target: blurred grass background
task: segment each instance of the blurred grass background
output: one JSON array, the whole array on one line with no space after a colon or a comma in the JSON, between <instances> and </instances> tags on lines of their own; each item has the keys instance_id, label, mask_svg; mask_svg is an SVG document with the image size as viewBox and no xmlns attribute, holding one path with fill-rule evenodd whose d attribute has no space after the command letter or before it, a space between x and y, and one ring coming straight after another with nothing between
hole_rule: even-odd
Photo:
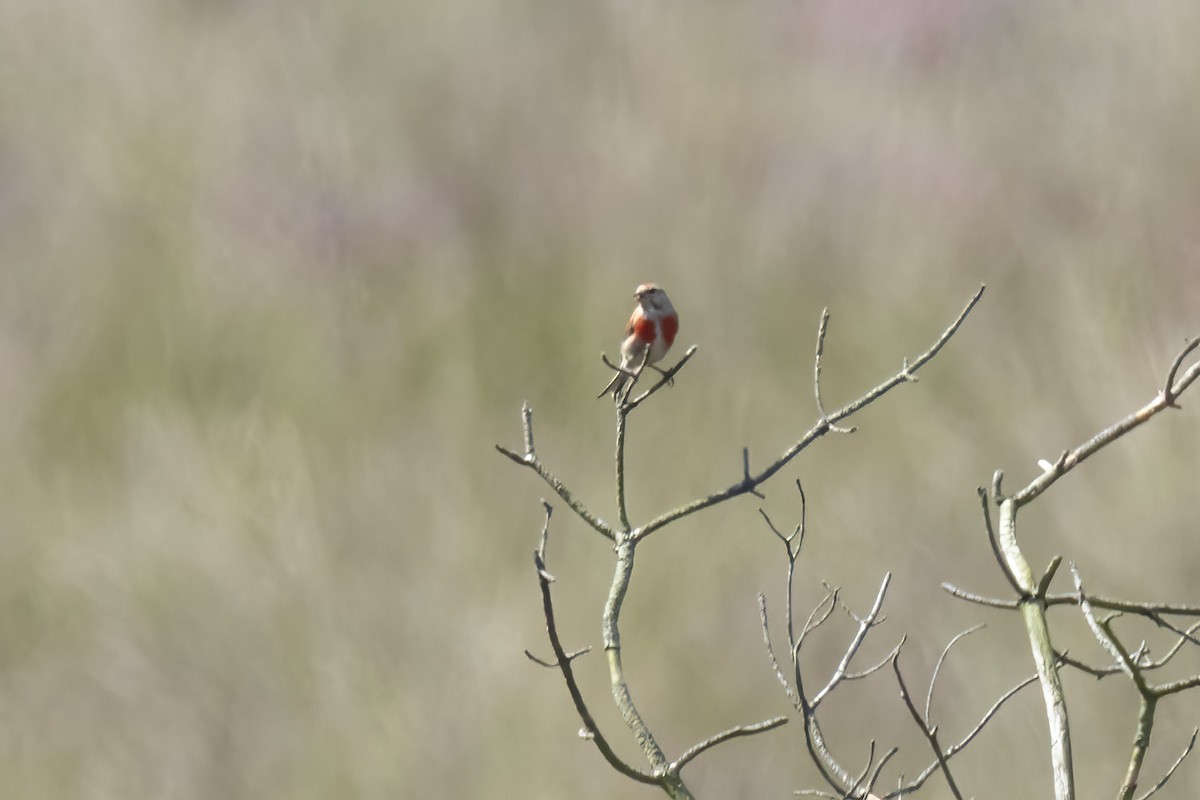
<instances>
[{"instance_id":1,"label":"blurred grass background","mask_svg":"<svg viewBox=\"0 0 1200 800\"><path fill-rule=\"evenodd\" d=\"M811 350L820 308L832 308L824 397L830 408L857 395L928 345L982 281L990 290L959 336L922 376L858 417L859 433L821 441L777 478L762 506L789 528L800 508L789 482L803 478L811 505L799 604L807 609L832 581L861 612L887 569L895 574L886 623L864 652L864 664L910 632L904 664L918 686L950 635L980 620L989 623L948 662L935 711L946 740L963 733L1002 690L1031 671L1018 621L949 600L940 582L1004 593L980 528L975 490L1000 466L1015 489L1058 453L1149 400L1184 338L1200 330L1200 8L1192 3L864 2L353 3L15 0L0 6L0 668L0 795L17 798L652 797L622 780L584 742L559 677L531 666L520 651L547 652L531 557L546 489L492 451L493 442L520 446L519 404L532 402L542 458L602 516L611 517L611 408L592 397L608 377L596 354L614 352L638 282L663 283L683 314L682 343L702 346L673 389L636 414L630 439L631 510L638 521L738 478L742 445L764 464L812 423ZM625 660L634 695L670 754L722 728L785 712L762 651L754 595L765 590L780 621L783 554L746 498L663 531L643 546L624 618ZM1199 415L1185 406L1110 449L1027 510L1022 532L1032 560L1076 559L1093 592L1195 604ZM979 797L1049 797L1045 724L1037 691L1026 691L957 764L960 784ZM796 725L716 750L687 769L702 797L780 797L817 784ZM1081 797L1108 796L1124 771L1136 706L1126 685L1069 677ZM611 552L561 508L549 547L567 646L597 645ZM861 762L871 736L904 745L896 764L911 775L928 761L887 676L839 691L828 711L828 737L849 764ZM1200 717L1200 702L1185 696L1164 704L1145 775L1156 781ZM610 705L602 657L578 662L596 713L624 754L638 757ZM1062 641L1078 657L1103 658L1072 611L1056 612ZM810 652L814 676L833 666L850 627L844 618ZM1161 797L1196 797L1200 768L1191 761ZM1200 671L1194 649L1176 673Z\"/></svg>"}]
</instances>

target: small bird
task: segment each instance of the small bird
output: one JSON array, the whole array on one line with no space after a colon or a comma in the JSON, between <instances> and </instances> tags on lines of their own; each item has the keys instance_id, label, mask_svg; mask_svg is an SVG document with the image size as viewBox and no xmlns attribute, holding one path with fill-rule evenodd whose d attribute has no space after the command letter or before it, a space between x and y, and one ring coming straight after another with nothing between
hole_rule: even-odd
<instances>
[{"instance_id":1,"label":"small bird","mask_svg":"<svg viewBox=\"0 0 1200 800\"><path fill-rule=\"evenodd\" d=\"M625 329L626 338L620 347L622 372L617 372L610 383L597 397L601 397L610 392L614 399L618 399L629 378L628 372L636 370L641 364L647 347L649 347L648 365L656 363L663 358L673 343L679 327L679 317L666 293L657 284L647 283L637 287L634 296L638 302Z\"/></svg>"}]
</instances>

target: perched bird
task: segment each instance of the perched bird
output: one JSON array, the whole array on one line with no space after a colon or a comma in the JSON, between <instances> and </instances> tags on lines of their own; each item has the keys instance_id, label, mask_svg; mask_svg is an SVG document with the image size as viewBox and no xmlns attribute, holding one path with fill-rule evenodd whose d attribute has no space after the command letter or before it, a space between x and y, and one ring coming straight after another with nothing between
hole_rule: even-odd
<instances>
[{"instance_id":1,"label":"perched bird","mask_svg":"<svg viewBox=\"0 0 1200 800\"><path fill-rule=\"evenodd\" d=\"M648 346L649 350L648 364L653 364L663 358L671 346L677 334L679 323L678 315L666 293L657 284L647 283L639 286L634 295L638 302L625 329L626 337L620 348L622 372L617 372L610 383L597 397L601 397L610 392L617 400L629 379L627 372L632 372L640 366Z\"/></svg>"}]
</instances>

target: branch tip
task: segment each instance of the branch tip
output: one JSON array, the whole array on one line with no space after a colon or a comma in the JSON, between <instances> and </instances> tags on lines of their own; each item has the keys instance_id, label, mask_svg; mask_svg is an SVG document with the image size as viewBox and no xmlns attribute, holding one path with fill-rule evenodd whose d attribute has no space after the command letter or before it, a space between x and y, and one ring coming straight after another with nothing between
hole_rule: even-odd
<instances>
[{"instance_id":1,"label":"branch tip","mask_svg":"<svg viewBox=\"0 0 1200 800\"><path fill-rule=\"evenodd\" d=\"M1187 387L1182 387L1177 391L1175 387L1175 378L1184 360L1200 345L1200 336L1185 340L1185 346L1173 361L1168 372L1163 390L1161 394L1165 403L1169 406L1179 408L1175 401L1177 394Z\"/></svg>"},{"instance_id":2,"label":"branch tip","mask_svg":"<svg viewBox=\"0 0 1200 800\"><path fill-rule=\"evenodd\" d=\"M1040 599L1044 600L1057 571L1062 562L1062 555L1055 555L1052 559L1037 586L1035 596Z\"/></svg>"}]
</instances>

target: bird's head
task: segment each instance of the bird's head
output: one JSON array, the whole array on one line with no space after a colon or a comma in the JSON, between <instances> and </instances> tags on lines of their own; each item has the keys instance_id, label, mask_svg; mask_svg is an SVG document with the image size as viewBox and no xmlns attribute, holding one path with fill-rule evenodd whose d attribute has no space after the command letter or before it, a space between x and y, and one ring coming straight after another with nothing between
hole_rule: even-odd
<instances>
[{"instance_id":1,"label":"bird's head","mask_svg":"<svg viewBox=\"0 0 1200 800\"><path fill-rule=\"evenodd\" d=\"M672 309L671 303L665 292L657 284L651 283L639 285L634 294L640 305L645 312L659 312L668 311Z\"/></svg>"}]
</instances>

